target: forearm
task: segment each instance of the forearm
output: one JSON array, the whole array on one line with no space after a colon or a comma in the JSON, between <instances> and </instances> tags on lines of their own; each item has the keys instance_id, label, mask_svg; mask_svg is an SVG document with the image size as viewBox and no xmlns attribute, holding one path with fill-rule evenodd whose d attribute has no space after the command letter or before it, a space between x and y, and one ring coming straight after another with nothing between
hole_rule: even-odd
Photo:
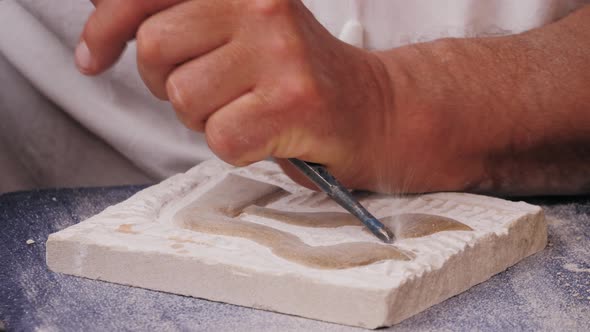
<instances>
[{"instance_id":1,"label":"forearm","mask_svg":"<svg viewBox=\"0 0 590 332\"><path fill-rule=\"evenodd\" d=\"M404 119L419 119L423 131L445 142L442 151L429 151L443 154L440 173L447 177L446 189L515 195L540 194L570 194L590 191L590 64L590 5L557 23L519 35L497 38L451 39L410 46L379 54L390 74L395 97L390 122L400 122L400 112ZM464 177L459 176L457 170L465 173Z\"/></svg>"}]
</instances>

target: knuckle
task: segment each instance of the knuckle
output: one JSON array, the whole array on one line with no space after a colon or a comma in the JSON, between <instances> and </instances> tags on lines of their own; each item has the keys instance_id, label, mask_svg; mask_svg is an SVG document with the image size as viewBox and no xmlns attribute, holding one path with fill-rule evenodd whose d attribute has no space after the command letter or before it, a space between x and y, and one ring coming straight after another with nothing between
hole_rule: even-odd
<instances>
[{"instance_id":1,"label":"knuckle","mask_svg":"<svg viewBox=\"0 0 590 332\"><path fill-rule=\"evenodd\" d=\"M269 40L268 43L269 52L275 57L279 59L285 59L302 58L305 51L304 44L300 41L298 37L291 35L281 35L276 37Z\"/></svg>"},{"instance_id":2,"label":"knuckle","mask_svg":"<svg viewBox=\"0 0 590 332\"><path fill-rule=\"evenodd\" d=\"M249 9L254 13L265 16L273 16L283 14L289 10L291 0L250 0L246 2L249 4Z\"/></svg>"},{"instance_id":3,"label":"knuckle","mask_svg":"<svg viewBox=\"0 0 590 332\"><path fill-rule=\"evenodd\" d=\"M306 75L300 75L290 80L285 82L279 94L279 98L284 106L290 107L303 106L301 105L310 106L316 104L321 100L317 82L312 78Z\"/></svg>"}]
</instances>

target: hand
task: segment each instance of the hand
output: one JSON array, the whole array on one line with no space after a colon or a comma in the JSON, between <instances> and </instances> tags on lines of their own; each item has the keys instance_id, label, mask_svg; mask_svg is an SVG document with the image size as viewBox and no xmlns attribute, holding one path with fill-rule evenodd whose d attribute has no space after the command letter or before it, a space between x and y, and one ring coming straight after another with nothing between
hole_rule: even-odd
<instances>
[{"instance_id":1,"label":"hand","mask_svg":"<svg viewBox=\"0 0 590 332\"><path fill-rule=\"evenodd\" d=\"M137 36L138 66L143 79L154 95L172 103L180 120L189 128L205 132L209 146L222 159L234 165L246 165L269 157L282 158L297 158L326 165L344 183L353 188L377 189L383 179L381 169L388 166L386 161L389 111L392 107L392 91L387 73L381 61L376 55L340 42L321 26L299 0L194 0L190 1L170 0L141 1L95 0L96 10L88 21L77 51L78 66L84 74L98 74L115 62L130 39ZM282 160L285 171L299 182L310 185Z\"/></svg>"},{"instance_id":2,"label":"hand","mask_svg":"<svg viewBox=\"0 0 590 332\"><path fill-rule=\"evenodd\" d=\"M97 74L112 65L120 55L127 41L137 36L139 69L145 82L156 96L170 100L182 121L190 128L205 131L209 145L218 156L234 165L245 165L271 156L277 158L287 173L300 183L313 187L281 158L297 158L326 165L334 175L351 188L388 192L470 191L500 194L585 193L589 186L588 155L589 99L588 40L590 5L555 24L521 35L494 38L448 39L375 53L354 48L335 39L316 21L299 0L150 0L95 0L96 10L87 23L77 53L78 65L85 74Z\"/></svg>"}]
</instances>

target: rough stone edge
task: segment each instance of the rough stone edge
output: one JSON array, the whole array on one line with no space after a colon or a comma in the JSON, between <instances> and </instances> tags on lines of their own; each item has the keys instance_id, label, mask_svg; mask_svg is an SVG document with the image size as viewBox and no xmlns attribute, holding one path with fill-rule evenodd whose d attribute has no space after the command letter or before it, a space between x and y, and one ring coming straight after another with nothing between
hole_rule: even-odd
<instances>
[{"instance_id":1,"label":"rough stone edge","mask_svg":"<svg viewBox=\"0 0 590 332\"><path fill-rule=\"evenodd\" d=\"M547 227L544 212L539 208L537 213L524 216L514 221L509 227L508 233L500 235L492 234L448 259L441 268L434 270L422 276L411 279L389 294L388 299L390 314L380 327L394 325L449 298L460 294L474 286L483 282L513 266L525 258L539 252L544 249L547 243ZM490 265L478 264L483 258L494 258ZM468 262L479 262L475 264L468 264ZM432 296L435 292L438 296ZM448 286L438 286L443 284ZM431 287L435 285L439 287Z\"/></svg>"},{"instance_id":2,"label":"rough stone edge","mask_svg":"<svg viewBox=\"0 0 590 332\"><path fill-rule=\"evenodd\" d=\"M126 251L119 248L109 248L96 243L90 244L81 243L72 238L60 241L51 240L47 241L47 264L52 271L96 280L105 281L232 304L288 314L325 321L360 327L373 328L382 323L387 314L386 298L387 290L369 290L365 288L343 287L318 282L310 279L288 274L280 276L259 273L252 270L219 264L207 264L196 259L182 258L171 254L135 252ZM74 268L76 260L80 260L79 269ZM361 310L369 307L372 310ZM351 313L359 314L351 317Z\"/></svg>"}]
</instances>

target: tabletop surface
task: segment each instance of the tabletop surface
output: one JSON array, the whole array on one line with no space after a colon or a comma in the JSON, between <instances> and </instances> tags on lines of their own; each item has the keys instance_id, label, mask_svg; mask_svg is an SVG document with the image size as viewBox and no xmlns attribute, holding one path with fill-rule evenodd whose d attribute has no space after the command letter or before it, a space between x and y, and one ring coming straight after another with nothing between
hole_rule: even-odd
<instances>
[{"instance_id":1,"label":"tabletop surface","mask_svg":"<svg viewBox=\"0 0 590 332\"><path fill-rule=\"evenodd\" d=\"M291 316L170 294L63 275L50 272L45 263L45 242L49 234L75 224L129 197L142 188L138 187L47 190L6 194L0 196L0 274L0 329L23 331L140 331L148 330L181 331L229 330L234 331L354 331L358 329ZM427 310L390 329L397 331L441 331L472 330L488 331L527 330L533 331L546 330L590 331L590 196L565 198L527 199L531 203L541 205L545 210L549 226L549 244L546 249L485 282L465 292ZM34 244L27 244L27 240L34 240Z\"/></svg>"}]
</instances>

